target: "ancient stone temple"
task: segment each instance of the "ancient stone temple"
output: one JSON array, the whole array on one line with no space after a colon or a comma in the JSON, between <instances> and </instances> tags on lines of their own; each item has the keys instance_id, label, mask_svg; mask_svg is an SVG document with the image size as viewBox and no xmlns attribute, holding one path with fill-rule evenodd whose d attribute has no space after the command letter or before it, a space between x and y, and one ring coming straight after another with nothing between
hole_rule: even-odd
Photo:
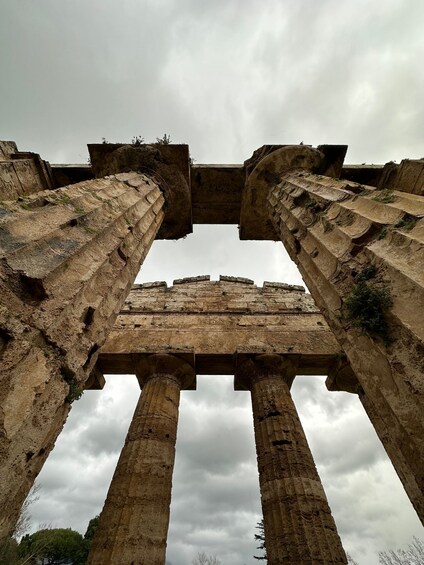
<instances>
[{"instance_id":1,"label":"ancient stone temple","mask_svg":"<svg viewBox=\"0 0 424 565\"><path fill-rule=\"evenodd\" d=\"M13 142L0 142L0 537L11 533L23 502L63 426L71 405L83 389L102 388L105 373L134 373L138 378L142 392L110 487L89 558L89 564L164 565L180 393L196 387L196 374L233 374L235 389L250 391L268 560L270 565L347 563L329 506L290 393L291 384L298 374L327 375L327 389L357 393L420 518L424 520L424 412L423 408L424 326L424 160L407 160L382 166L344 165L346 146L262 146L242 165L192 165L187 145L89 145L91 165L52 166L34 153L21 153ZM132 286L154 239L177 239L191 232L194 223L239 224L240 239L281 240L300 271L310 293L301 288L271 281L258 288L250 280L224 276L213 282L206 276L176 280L171 288L160 282Z\"/></svg>"}]
</instances>

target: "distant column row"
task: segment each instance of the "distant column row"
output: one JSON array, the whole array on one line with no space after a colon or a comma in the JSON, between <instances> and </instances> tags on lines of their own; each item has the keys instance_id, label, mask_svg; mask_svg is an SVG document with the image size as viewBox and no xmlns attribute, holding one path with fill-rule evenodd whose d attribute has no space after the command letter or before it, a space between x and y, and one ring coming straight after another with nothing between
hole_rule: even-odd
<instances>
[{"instance_id":1,"label":"distant column row","mask_svg":"<svg viewBox=\"0 0 424 565\"><path fill-rule=\"evenodd\" d=\"M236 388L248 389L251 393L266 544L269 565L290 564L333 564L347 562L335 524L294 404L290 394L290 388L297 368L291 359L278 355L260 355L240 360L235 381ZM187 361L172 355L159 354L146 357L138 366L137 375L143 388L107 497L88 561L88 565L164 565L170 506L180 390L192 387L195 380L194 368Z\"/></svg>"}]
</instances>

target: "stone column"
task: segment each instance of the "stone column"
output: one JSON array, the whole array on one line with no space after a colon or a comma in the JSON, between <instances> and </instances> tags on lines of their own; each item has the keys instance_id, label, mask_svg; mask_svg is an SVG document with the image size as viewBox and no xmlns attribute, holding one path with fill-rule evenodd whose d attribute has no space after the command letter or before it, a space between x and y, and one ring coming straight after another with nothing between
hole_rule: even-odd
<instances>
[{"instance_id":1,"label":"stone column","mask_svg":"<svg viewBox=\"0 0 424 565\"><path fill-rule=\"evenodd\" d=\"M164 218L164 198L160 188L150 177L136 173L123 173L28 196L24 202L14 201L0 202L0 506L0 539L12 532L22 504L64 424L72 402L78 397L95 365L98 352L109 332Z\"/></svg>"},{"instance_id":2,"label":"stone column","mask_svg":"<svg viewBox=\"0 0 424 565\"><path fill-rule=\"evenodd\" d=\"M420 518L424 522L424 382L422 375L424 363L424 326L421 319L424 306L424 282L422 266L424 262L424 196L382 187L376 188L315 174L320 169L322 158L320 151L303 146L293 146L276 150L259 162L247 179L242 207L241 236L250 240L260 228L264 239L280 239L298 268L314 299L347 356L362 389L361 400Z\"/></svg>"},{"instance_id":3,"label":"stone column","mask_svg":"<svg viewBox=\"0 0 424 565\"><path fill-rule=\"evenodd\" d=\"M91 565L164 565L166 549L176 439L180 390L192 387L195 381L194 369L188 362L173 355L157 354L146 358L137 366L137 375L143 388L106 500L87 563Z\"/></svg>"},{"instance_id":4,"label":"stone column","mask_svg":"<svg viewBox=\"0 0 424 565\"><path fill-rule=\"evenodd\" d=\"M256 446L266 547L269 565L341 564L347 561L318 473L290 393L290 387L295 376L296 366L291 359L275 354L239 359L234 386L239 390L247 389L251 391Z\"/></svg>"}]
</instances>

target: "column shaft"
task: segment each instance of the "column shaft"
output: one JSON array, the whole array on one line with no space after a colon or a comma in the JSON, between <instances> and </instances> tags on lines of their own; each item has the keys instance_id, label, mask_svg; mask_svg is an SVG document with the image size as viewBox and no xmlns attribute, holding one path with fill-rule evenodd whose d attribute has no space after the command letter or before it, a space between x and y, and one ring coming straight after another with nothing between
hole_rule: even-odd
<instances>
[{"instance_id":1,"label":"column shaft","mask_svg":"<svg viewBox=\"0 0 424 565\"><path fill-rule=\"evenodd\" d=\"M71 403L82 389L96 362L98 351L103 344L130 289L137 273L162 223L164 198L157 184L147 177L136 173L126 173L30 195L23 208L16 202L1 202L2 216L0 223L0 472L2 479L0 486L0 539L12 532L21 506L65 422Z\"/></svg>"},{"instance_id":2,"label":"column shaft","mask_svg":"<svg viewBox=\"0 0 424 565\"><path fill-rule=\"evenodd\" d=\"M267 555L269 565L289 564L294 565L325 565L346 563L346 557L310 450L289 390L294 374L291 366L283 362L279 356L263 355L247 363L242 371L249 374L261 495Z\"/></svg>"},{"instance_id":3,"label":"column shaft","mask_svg":"<svg viewBox=\"0 0 424 565\"><path fill-rule=\"evenodd\" d=\"M172 477L175 455L180 389L184 384L180 370L183 363L188 369L186 374L190 374L190 369L185 362L172 360L169 355L158 355L159 363L151 367L151 374L147 377L123 448L110 487L87 563L91 565L164 565L171 498Z\"/></svg>"},{"instance_id":4,"label":"column shaft","mask_svg":"<svg viewBox=\"0 0 424 565\"><path fill-rule=\"evenodd\" d=\"M262 194L266 216L261 223L273 228L272 239L281 239L292 260L296 263L312 295L347 356L364 392L361 398L375 428L420 518L424 521L424 385L422 374L424 359L424 327L421 319L424 306L424 283L422 266L424 262L424 196L391 189L381 190L354 183L313 174L319 164L319 151L304 147L278 149L259 163L247 180L246 189L253 203L256 195ZM356 314L349 311L348 304L353 298L358 306ZM312 165L306 168L307 156Z\"/></svg>"}]
</instances>

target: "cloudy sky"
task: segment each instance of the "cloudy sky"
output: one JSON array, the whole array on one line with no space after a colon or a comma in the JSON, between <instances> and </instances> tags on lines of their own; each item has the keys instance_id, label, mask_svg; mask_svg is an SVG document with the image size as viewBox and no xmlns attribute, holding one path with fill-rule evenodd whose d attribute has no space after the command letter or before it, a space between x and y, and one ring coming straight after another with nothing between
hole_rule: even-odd
<instances>
[{"instance_id":1,"label":"cloudy sky","mask_svg":"<svg viewBox=\"0 0 424 565\"><path fill-rule=\"evenodd\" d=\"M349 143L348 162L378 163L424 156L424 34L424 2L418 0L103 0L0 0L0 138L16 140L20 149L36 151L52 162L87 162L86 142L129 141L137 134L151 140L167 132L174 142L187 142L197 163L238 163L249 157L253 150L265 143ZM198 550L217 555L224 565L253 564L255 523L261 518L249 394L232 392L232 377L199 377L197 391L182 393L168 553L171 565L188 565ZM362 565L375 565L377 550L407 544L414 534L423 538L423 530L357 399L353 395L327 392L321 377L298 377L292 391L345 546ZM88 520L100 511L139 392L134 376L110 376L103 392L87 392L73 409L65 429L40 476L41 498L33 507L34 528L43 523L85 531ZM236 227L197 226L194 233L181 242L155 242L137 281L164 280L199 274L248 276L261 285L264 279L298 283L303 282L279 243L238 241Z\"/></svg>"}]
</instances>

